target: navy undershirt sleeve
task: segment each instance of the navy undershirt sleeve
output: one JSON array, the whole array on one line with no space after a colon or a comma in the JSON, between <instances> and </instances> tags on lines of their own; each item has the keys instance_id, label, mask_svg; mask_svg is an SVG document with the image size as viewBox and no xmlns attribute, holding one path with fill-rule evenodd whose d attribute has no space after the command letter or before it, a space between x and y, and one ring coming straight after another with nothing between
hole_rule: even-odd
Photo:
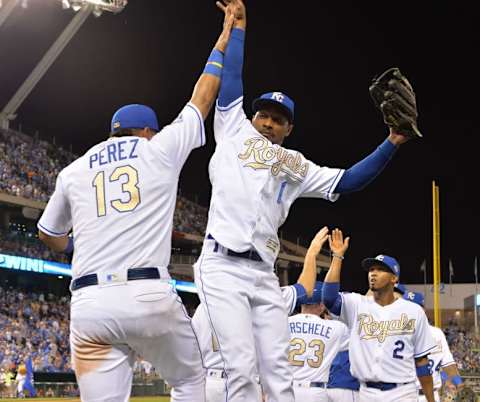
<instances>
[{"instance_id":1,"label":"navy undershirt sleeve","mask_svg":"<svg viewBox=\"0 0 480 402\"><path fill-rule=\"evenodd\" d=\"M376 148L376 150L347 170L344 173L337 185L334 192L340 194L358 191L367 186L385 167L392 158L395 153L397 148L393 143L386 139L383 143Z\"/></svg>"},{"instance_id":2,"label":"navy undershirt sleeve","mask_svg":"<svg viewBox=\"0 0 480 402\"><path fill-rule=\"evenodd\" d=\"M221 83L218 98L218 105L221 107L225 107L231 104L235 100L243 95L243 87L242 74L244 58L244 53L245 31L241 29L234 28L231 33L231 37L226 50L223 63L224 63Z\"/></svg>"}]
</instances>

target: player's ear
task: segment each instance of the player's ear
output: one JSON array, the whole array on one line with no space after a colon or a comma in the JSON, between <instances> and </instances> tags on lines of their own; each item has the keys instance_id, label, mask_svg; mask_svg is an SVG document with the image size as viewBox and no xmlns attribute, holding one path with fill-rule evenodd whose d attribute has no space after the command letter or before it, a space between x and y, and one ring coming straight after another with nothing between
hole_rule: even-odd
<instances>
[{"instance_id":1,"label":"player's ear","mask_svg":"<svg viewBox=\"0 0 480 402\"><path fill-rule=\"evenodd\" d=\"M289 123L288 125L287 132L285 136L285 137L289 136L293 129L294 125Z\"/></svg>"}]
</instances>

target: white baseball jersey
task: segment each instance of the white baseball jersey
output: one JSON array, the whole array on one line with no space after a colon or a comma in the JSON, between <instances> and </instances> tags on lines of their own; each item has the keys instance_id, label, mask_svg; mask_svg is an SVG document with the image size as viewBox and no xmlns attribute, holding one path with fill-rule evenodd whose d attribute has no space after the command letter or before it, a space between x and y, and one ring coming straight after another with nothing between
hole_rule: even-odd
<instances>
[{"instance_id":1,"label":"white baseball jersey","mask_svg":"<svg viewBox=\"0 0 480 402\"><path fill-rule=\"evenodd\" d=\"M84 155L62 170L57 179L56 188L38 224L40 230L51 236L64 236L73 228L75 247L72 263L73 278L93 273L100 274L115 267L120 273L132 267L167 267L170 259L172 226L177 190L178 179L181 169L191 150L206 143L202 115L192 103L188 103L174 122L164 128L150 140L137 137L113 137L94 146Z\"/></svg>"},{"instance_id":2,"label":"white baseball jersey","mask_svg":"<svg viewBox=\"0 0 480 402\"><path fill-rule=\"evenodd\" d=\"M373 296L366 296L355 293L341 293L342 303L340 318L351 330L349 355L352 375L362 382L370 381L375 382L405 383L412 382L417 380L414 358L425 356L434 349L436 345L430 330L426 315L420 306L402 299L397 299L391 305L381 306L375 302Z\"/></svg>"},{"instance_id":3,"label":"white baseball jersey","mask_svg":"<svg viewBox=\"0 0 480 402\"><path fill-rule=\"evenodd\" d=\"M206 306L202 302L197 308L192 318L192 324L199 343L200 348L205 367L209 369L223 369L223 363L216 338L212 333ZM286 286L281 288L283 298L286 304L287 310L289 315L292 314L295 308L297 297L297 291L295 286Z\"/></svg>"},{"instance_id":4,"label":"white baseball jersey","mask_svg":"<svg viewBox=\"0 0 480 402\"><path fill-rule=\"evenodd\" d=\"M332 320L325 320L315 315L309 314L297 314L289 318L289 326L291 337L290 341L289 362L292 367L294 376L294 380L300 381L321 382L327 383L331 364L334 358L340 350L341 342L345 337L345 334L348 330L345 325L340 322Z\"/></svg>"},{"instance_id":5,"label":"white baseball jersey","mask_svg":"<svg viewBox=\"0 0 480 402\"><path fill-rule=\"evenodd\" d=\"M240 252L255 248L266 263L272 266L279 252L279 242L277 231L287 217L291 205L298 197L315 197L335 201L339 196L333 192L343 174L344 170L321 167L308 160L300 153L273 144L256 130L243 112L243 97L239 97L227 107L216 106L214 129L217 146L209 165L209 173L212 186L212 193L207 230L222 246Z\"/></svg>"},{"instance_id":6,"label":"white baseball jersey","mask_svg":"<svg viewBox=\"0 0 480 402\"><path fill-rule=\"evenodd\" d=\"M432 372L434 389L438 389L441 388L442 384L440 373L441 368L446 367L450 365L455 364L455 361L450 350L444 334L442 330L434 326L430 325L431 332L436 344L436 348L430 352L428 357L429 361L429 366ZM421 390L421 385L419 381L417 381L417 387Z\"/></svg>"}]
</instances>

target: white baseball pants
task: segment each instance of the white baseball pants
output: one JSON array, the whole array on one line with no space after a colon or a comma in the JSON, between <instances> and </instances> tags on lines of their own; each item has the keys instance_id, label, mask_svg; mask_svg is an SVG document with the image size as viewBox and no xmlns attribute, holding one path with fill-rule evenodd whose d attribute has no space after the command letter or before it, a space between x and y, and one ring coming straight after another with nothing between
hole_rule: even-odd
<instances>
[{"instance_id":1,"label":"white baseball pants","mask_svg":"<svg viewBox=\"0 0 480 402\"><path fill-rule=\"evenodd\" d=\"M328 402L327 388L318 387L314 387L296 386L295 382L294 380L294 385L293 390L294 388L295 401L302 402Z\"/></svg>"},{"instance_id":2,"label":"white baseball pants","mask_svg":"<svg viewBox=\"0 0 480 402\"><path fill-rule=\"evenodd\" d=\"M89 286L72 292L71 309L70 339L72 354L72 360L83 402L128 402L131 391L134 359L137 353L152 364L163 379L172 387L171 400L177 402L205 402L205 378L197 342L181 300L167 281L155 279L122 282L121 284Z\"/></svg>"},{"instance_id":3,"label":"white baseball pants","mask_svg":"<svg viewBox=\"0 0 480 402\"><path fill-rule=\"evenodd\" d=\"M256 379L257 372L259 374L268 402L293 402L292 373L288 364L289 333L286 306L282 298L278 280L271 267L264 263L242 258L224 255L225 250L220 246L215 253L215 240L205 240L201 256L195 265L195 280L201 301L205 306L212 330L218 340L220 352L226 374L225 389L226 397L225 402L253 402L259 399Z\"/></svg>"},{"instance_id":4,"label":"white baseball pants","mask_svg":"<svg viewBox=\"0 0 480 402\"><path fill-rule=\"evenodd\" d=\"M338 388L329 388L327 389L328 401L331 402L358 402L359 400L359 392L354 390ZM383 401L386 402L388 401Z\"/></svg>"},{"instance_id":5,"label":"white baseball pants","mask_svg":"<svg viewBox=\"0 0 480 402\"><path fill-rule=\"evenodd\" d=\"M225 378L222 378L223 370L208 369L206 376L206 402L226 402L226 385ZM257 387L258 397L254 401L261 401L262 393L261 389L260 384L257 383Z\"/></svg>"},{"instance_id":6,"label":"white baseball pants","mask_svg":"<svg viewBox=\"0 0 480 402\"><path fill-rule=\"evenodd\" d=\"M384 391L374 388L367 387L363 384L361 384L359 394L359 402L385 402L389 401L402 402L418 402L418 391L415 382L397 386L396 388L386 391Z\"/></svg>"}]
</instances>

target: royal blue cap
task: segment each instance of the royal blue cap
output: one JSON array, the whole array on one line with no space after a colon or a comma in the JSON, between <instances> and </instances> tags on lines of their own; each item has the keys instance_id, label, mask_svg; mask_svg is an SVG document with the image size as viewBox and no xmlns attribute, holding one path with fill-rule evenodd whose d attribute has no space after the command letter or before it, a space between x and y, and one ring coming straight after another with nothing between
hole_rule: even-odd
<instances>
[{"instance_id":1,"label":"royal blue cap","mask_svg":"<svg viewBox=\"0 0 480 402\"><path fill-rule=\"evenodd\" d=\"M263 108L262 107L267 104L273 104L279 106L285 113L290 123L293 122L294 116L294 103L292 99L285 94L281 92L270 92L262 95L258 98L253 101L252 108L254 113Z\"/></svg>"},{"instance_id":2,"label":"royal blue cap","mask_svg":"<svg viewBox=\"0 0 480 402\"><path fill-rule=\"evenodd\" d=\"M373 266L378 265L388 268L392 273L398 277L400 277L400 267L398 262L392 257L385 255L381 254L373 258L367 258L362 261L362 267L368 270Z\"/></svg>"},{"instance_id":3,"label":"royal blue cap","mask_svg":"<svg viewBox=\"0 0 480 402\"><path fill-rule=\"evenodd\" d=\"M322 294L323 282L317 281L313 291L312 297L306 299L304 303L301 304L318 304L322 302Z\"/></svg>"},{"instance_id":4,"label":"royal blue cap","mask_svg":"<svg viewBox=\"0 0 480 402\"><path fill-rule=\"evenodd\" d=\"M394 286L394 291L395 291L403 295L404 295L406 291L406 287L405 285L400 283L396 283Z\"/></svg>"},{"instance_id":5,"label":"royal blue cap","mask_svg":"<svg viewBox=\"0 0 480 402\"><path fill-rule=\"evenodd\" d=\"M420 292L416 292L408 291L403 296L403 297L405 300L413 302L423 307L424 307L424 294Z\"/></svg>"},{"instance_id":6,"label":"royal blue cap","mask_svg":"<svg viewBox=\"0 0 480 402\"><path fill-rule=\"evenodd\" d=\"M123 129L143 129L147 127L158 132L159 128L157 117L154 111L148 106L137 104L131 104L122 107L116 111L112 118L111 125L111 134Z\"/></svg>"}]
</instances>

